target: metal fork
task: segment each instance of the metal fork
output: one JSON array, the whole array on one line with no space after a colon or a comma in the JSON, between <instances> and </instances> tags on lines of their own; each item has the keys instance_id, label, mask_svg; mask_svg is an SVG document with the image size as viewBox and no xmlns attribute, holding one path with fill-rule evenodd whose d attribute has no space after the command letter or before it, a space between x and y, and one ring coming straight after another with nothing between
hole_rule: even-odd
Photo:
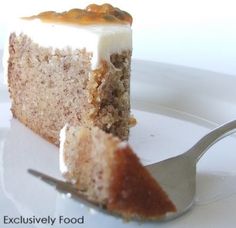
<instances>
[{"instance_id":1,"label":"metal fork","mask_svg":"<svg viewBox=\"0 0 236 228\"><path fill-rule=\"evenodd\" d=\"M196 165L199 160L208 149L214 144L221 139L231 134L236 131L236 119L223 125L210 132L197 142L194 146L184 153L175 157L170 158L151 165L146 166L146 167L152 175L158 182L166 192L171 200L176 205L177 211L173 213L168 213L159 220L166 221L180 216L187 211L193 206L194 202L196 187ZM49 176L34 170L30 169L28 171L33 175L39 177L43 180L55 186L60 191L69 193L78 200L84 204L95 209L101 210L107 212L107 211L100 206L92 203L86 200L84 196L78 193L78 191L73 184L61 181Z\"/></svg>"}]
</instances>

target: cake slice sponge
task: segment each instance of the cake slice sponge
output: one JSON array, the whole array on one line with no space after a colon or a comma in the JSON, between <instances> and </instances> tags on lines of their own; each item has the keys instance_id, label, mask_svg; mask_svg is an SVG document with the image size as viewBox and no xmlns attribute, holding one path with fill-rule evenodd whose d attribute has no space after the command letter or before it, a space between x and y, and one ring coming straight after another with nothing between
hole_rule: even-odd
<instances>
[{"instance_id":1,"label":"cake slice sponge","mask_svg":"<svg viewBox=\"0 0 236 228\"><path fill-rule=\"evenodd\" d=\"M103 131L96 127L90 128L66 125L61 132L60 159L60 167L62 172L66 179L75 183L79 191L87 197L87 199L103 206L109 211L113 213L118 214L127 219L135 218L144 219L159 219L168 212L174 212L176 208L167 195L158 183L150 174L144 166L140 162L138 158L131 148L126 142L122 142L116 137Z\"/></svg>"}]
</instances>

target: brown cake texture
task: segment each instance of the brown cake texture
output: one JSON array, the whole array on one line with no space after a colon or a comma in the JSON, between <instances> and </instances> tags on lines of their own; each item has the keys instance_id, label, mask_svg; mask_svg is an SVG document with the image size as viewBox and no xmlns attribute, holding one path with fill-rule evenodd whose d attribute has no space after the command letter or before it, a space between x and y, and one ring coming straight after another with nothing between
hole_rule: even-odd
<instances>
[{"instance_id":1,"label":"brown cake texture","mask_svg":"<svg viewBox=\"0 0 236 228\"><path fill-rule=\"evenodd\" d=\"M113 213L118 214L127 219L135 218L144 219L158 219L164 216L168 212L174 212L176 208L167 195L158 183L142 165L137 157L128 144L96 127L91 129L84 127L72 126L66 125L62 131L62 138L60 148L60 167L63 174L67 180L75 183L81 193L85 195L89 200L102 205L109 211Z\"/></svg>"},{"instance_id":2,"label":"brown cake texture","mask_svg":"<svg viewBox=\"0 0 236 228\"><path fill-rule=\"evenodd\" d=\"M12 104L11 108L13 116L35 132L50 142L60 146L60 168L66 179L76 184L78 191L91 201L103 206L109 211L125 218L157 219L162 217L169 212L174 212L176 208L158 183L141 164L138 158L127 143L121 141L129 138L129 126L136 123L135 119L130 116L130 74L132 49L130 24L132 23L132 17L125 12L106 4L100 6L93 4L84 10L74 9L60 13L50 11L22 19L23 20L40 20L44 23L53 23L57 25L61 23L65 26L71 26L71 24L86 26L101 24L111 25L120 24L129 26L125 34L128 36L127 46L122 46L123 40L115 39L117 43L104 42L105 58L100 58L98 64L94 69L93 62L96 51L96 46L94 53L83 47L76 48L69 45L58 48L43 45L26 32L11 32L9 39L7 78L9 91ZM38 30L45 35L46 40L48 35L45 31ZM113 38L116 34L110 33ZM114 49L109 49L110 44ZM124 39L124 34L120 34Z\"/></svg>"},{"instance_id":3,"label":"brown cake texture","mask_svg":"<svg viewBox=\"0 0 236 228\"><path fill-rule=\"evenodd\" d=\"M99 66L95 69L92 68L92 60L94 53L87 51L86 48L70 48L70 43L67 48L56 49L39 45L28 34L12 32L9 39L8 78L9 91L12 103L11 109L14 117L50 142L59 145L59 131L66 123L82 125L90 127L96 126L117 136L122 139L127 139L129 134L130 100L130 81L131 49L123 50L119 52L110 53L109 59L101 59ZM49 18L53 21L56 18L63 18L65 16L64 24L70 26L70 17L73 23L77 23L77 18L80 18L78 24L82 23L96 24L96 19L100 23L125 23L119 18L117 19L114 15L126 15L124 12L107 4L100 6L92 5L85 11L76 9L58 14L50 12L40 14L42 20ZM131 20L129 15L123 20ZM110 17L104 17L110 12ZM33 18L26 18L25 21L30 20ZM86 12L85 19L83 17L85 13L82 12ZM109 18L111 22L104 19ZM54 19L51 15L55 15Z\"/></svg>"}]
</instances>

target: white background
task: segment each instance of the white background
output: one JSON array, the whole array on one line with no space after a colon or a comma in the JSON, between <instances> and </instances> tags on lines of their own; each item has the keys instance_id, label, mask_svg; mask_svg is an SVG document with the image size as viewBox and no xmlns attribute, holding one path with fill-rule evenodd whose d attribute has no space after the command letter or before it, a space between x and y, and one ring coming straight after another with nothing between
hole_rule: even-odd
<instances>
[{"instance_id":1,"label":"white background","mask_svg":"<svg viewBox=\"0 0 236 228\"><path fill-rule=\"evenodd\" d=\"M141 59L163 62L194 67L219 72L236 75L236 1L232 0L171 0L147 0L143 1L139 0L134 0L130 1L126 0L105 0L103 1L89 0L9 0L5 2L1 1L0 12L0 49L3 49L4 38L6 34L7 25L12 17L31 15L39 12L43 10L57 10L59 11L77 7L84 7L89 3L101 3L108 2L125 10L131 13L134 19L133 26L133 57Z\"/></svg>"}]
</instances>

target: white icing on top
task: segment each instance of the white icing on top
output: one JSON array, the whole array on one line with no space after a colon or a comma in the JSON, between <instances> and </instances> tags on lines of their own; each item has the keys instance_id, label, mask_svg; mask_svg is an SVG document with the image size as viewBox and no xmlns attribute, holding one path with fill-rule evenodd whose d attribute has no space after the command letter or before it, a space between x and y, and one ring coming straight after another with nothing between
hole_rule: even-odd
<instances>
[{"instance_id":1,"label":"white icing on top","mask_svg":"<svg viewBox=\"0 0 236 228\"><path fill-rule=\"evenodd\" d=\"M20 19L15 25L13 31L18 34L23 33L29 36L33 41L41 46L45 47L60 48L58 49L64 48L81 49L85 48L88 52L92 52L93 56L91 60L92 65L92 69L99 68L100 60L104 59L109 61L111 53L119 53L125 50L132 50L132 31L130 25L124 24L112 24L80 25L61 24L57 23L56 24L43 22L39 19L29 20Z\"/></svg>"},{"instance_id":2,"label":"white icing on top","mask_svg":"<svg viewBox=\"0 0 236 228\"><path fill-rule=\"evenodd\" d=\"M87 49L85 50L92 53L91 66L93 70L99 68L100 61L103 60L110 61L110 55L114 53L120 53L125 50L132 50L132 31L130 25L120 24L108 24L104 25L100 24L96 25L79 25L57 24L47 23L43 22L39 19L29 20L19 19L9 24L9 34L14 32L18 35L22 33L30 37L33 41L41 46L46 47L50 47L53 49L65 49L69 48L74 49ZM9 56L8 45L8 40L7 38L6 47L4 50L3 66L4 76L4 81L6 85L7 83L8 60Z\"/></svg>"},{"instance_id":3,"label":"white icing on top","mask_svg":"<svg viewBox=\"0 0 236 228\"><path fill-rule=\"evenodd\" d=\"M62 174L64 174L68 172L68 168L65 163L64 158L64 146L66 138L66 132L68 125L67 123L61 130L60 133L60 140L59 155L59 167Z\"/></svg>"}]
</instances>

